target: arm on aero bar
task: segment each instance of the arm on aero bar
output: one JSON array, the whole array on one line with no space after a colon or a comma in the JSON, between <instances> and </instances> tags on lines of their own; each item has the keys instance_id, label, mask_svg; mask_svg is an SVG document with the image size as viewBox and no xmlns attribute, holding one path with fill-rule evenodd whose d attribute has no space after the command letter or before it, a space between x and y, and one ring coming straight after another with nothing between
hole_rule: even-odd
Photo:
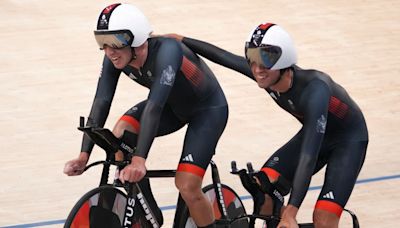
<instances>
[{"instance_id":1,"label":"arm on aero bar","mask_svg":"<svg viewBox=\"0 0 400 228\"><path fill-rule=\"evenodd\" d=\"M104 149L108 157L109 156L114 155L114 154L117 150L121 150L124 154L128 155L134 153L134 148L132 148L121 140L114 136L114 135L110 130L105 128L89 127L85 127L84 124L84 117L80 117L80 127L77 128L82 131L90 137L93 142L99 146Z\"/></svg>"},{"instance_id":2,"label":"arm on aero bar","mask_svg":"<svg viewBox=\"0 0 400 228\"><path fill-rule=\"evenodd\" d=\"M128 158L134 154L135 150L121 140L114 136L112 132L109 129L103 128L83 127L82 124L79 130L83 131L91 136L94 143L100 146L107 151L115 152L117 150L121 150L125 154L129 155ZM145 177L174 177L177 170L149 170ZM81 116L81 123L84 122L84 118ZM127 162L130 162L129 158Z\"/></svg>"},{"instance_id":3,"label":"arm on aero bar","mask_svg":"<svg viewBox=\"0 0 400 228\"><path fill-rule=\"evenodd\" d=\"M265 194L269 195L273 202L273 215L279 217L281 208L284 202L284 198L281 192L271 183L267 177L264 172L258 172L254 171L251 163L247 163L247 170L245 169L238 170L235 161L232 161L231 165L232 167L232 174L239 175L243 186L251 195L253 199L254 203L254 213L259 215L262 206L265 201Z\"/></svg>"}]
</instances>

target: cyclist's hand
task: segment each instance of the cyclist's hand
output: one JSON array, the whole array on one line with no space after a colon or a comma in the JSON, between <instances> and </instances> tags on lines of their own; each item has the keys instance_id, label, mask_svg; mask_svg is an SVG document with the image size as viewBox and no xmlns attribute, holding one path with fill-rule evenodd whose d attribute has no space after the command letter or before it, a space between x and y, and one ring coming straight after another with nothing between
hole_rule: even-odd
<instances>
[{"instance_id":1,"label":"cyclist's hand","mask_svg":"<svg viewBox=\"0 0 400 228\"><path fill-rule=\"evenodd\" d=\"M70 176L74 176L82 174L89 158L89 154L85 152L81 152L81 153L78 158L74 159L69 161L65 164L63 172L67 175Z\"/></svg>"},{"instance_id":2,"label":"cyclist's hand","mask_svg":"<svg viewBox=\"0 0 400 228\"><path fill-rule=\"evenodd\" d=\"M288 205L283 211L281 220L277 227L280 228L297 228L299 227L297 222L296 219L298 208L295 207L291 205Z\"/></svg>"},{"instance_id":3,"label":"cyclist's hand","mask_svg":"<svg viewBox=\"0 0 400 228\"><path fill-rule=\"evenodd\" d=\"M146 172L145 161L146 161L143 157L133 156L131 164L128 165L122 170L120 172L119 178L122 183L125 183L125 181L130 182L138 182L145 176Z\"/></svg>"},{"instance_id":4,"label":"cyclist's hand","mask_svg":"<svg viewBox=\"0 0 400 228\"><path fill-rule=\"evenodd\" d=\"M282 218L280 222L277 227L280 228L297 228L299 227L296 220L293 218Z\"/></svg>"}]
</instances>

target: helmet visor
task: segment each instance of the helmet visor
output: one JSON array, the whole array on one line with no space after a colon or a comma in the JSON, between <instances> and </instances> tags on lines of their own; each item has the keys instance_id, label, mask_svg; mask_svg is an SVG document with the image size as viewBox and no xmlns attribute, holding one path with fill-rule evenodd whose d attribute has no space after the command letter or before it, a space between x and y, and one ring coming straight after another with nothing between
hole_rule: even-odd
<instances>
[{"instance_id":1,"label":"helmet visor","mask_svg":"<svg viewBox=\"0 0 400 228\"><path fill-rule=\"evenodd\" d=\"M105 45L106 45L112 48L121 48L132 45L133 40L134 36L133 35L129 30L119 30L115 31L101 30L98 30L94 31L95 38L99 46L100 50L103 50Z\"/></svg>"},{"instance_id":2,"label":"helmet visor","mask_svg":"<svg viewBox=\"0 0 400 228\"><path fill-rule=\"evenodd\" d=\"M264 67L268 69L271 69L277 62L281 56L282 55L282 51L280 47L268 45L256 47L252 47L248 45L245 46L247 46L246 51L246 57L250 64L255 63Z\"/></svg>"}]
</instances>

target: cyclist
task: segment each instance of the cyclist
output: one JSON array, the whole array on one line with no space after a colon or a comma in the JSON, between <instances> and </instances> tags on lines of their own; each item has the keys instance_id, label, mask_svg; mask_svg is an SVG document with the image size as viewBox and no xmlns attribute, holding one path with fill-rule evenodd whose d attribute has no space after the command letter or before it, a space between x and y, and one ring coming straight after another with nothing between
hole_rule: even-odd
<instances>
[{"instance_id":1,"label":"cyclist","mask_svg":"<svg viewBox=\"0 0 400 228\"><path fill-rule=\"evenodd\" d=\"M154 138L177 131L186 125L187 127L183 148L176 175L175 183L189 209L191 215L198 227L214 227L214 219L211 205L205 197L201 189L203 176L210 161L215 152L216 145L226 125L228 116L228 108L224 93L214 75L205 63L200 58L184 45L174 39L159 37L150 37L152 30L147 19L139 9L132 5L119 3L107 6L100 14L94 34L99 47L105 54L94 100L88 120L87 126L103 127L107 118L121 71L134 81L150 90L147 99L129 109L116 123L112 133L130 143L132 147L136 147L136 152L132 159L130 164L120 171L119 179L123 182L138 182L143 178L146 172L145 162ZM64 171L67 175L79 175L85 167L94 144L85 134L83 138L81 152L79 157L66 163Z\"/></svg>"},{"instance_id":2,"label":"cyclist","mask_svg":"<svg viewBox=\"0 0 400 228\"><path fill-rule=\"evenodd\" d=\"M303 125L298 133L288 142L274 153L261 168L271 181L287 180L290 184L291 192L288 204L282 212L282 219L278 227L297 227L296 216L309 187L312 175L327 165L324 183L313 213L313 220L316 227L338 227L339 220L343 209L348 201L365 158L368 141L368 131L362 112L343 87L334 82L331 77L321 71L304 69L297 66L297 54L292 40L287 32L281 26L270 23L265 23L257 26L251 33L245 44L245 58L231 53L208 43L174 34L165 35L180 40L194 51L212 61L239 72L256 81L259 87L265 89L277 104L296 118ZM272 201L267 199L265 205Z\"/></svg>"}]
</instances>

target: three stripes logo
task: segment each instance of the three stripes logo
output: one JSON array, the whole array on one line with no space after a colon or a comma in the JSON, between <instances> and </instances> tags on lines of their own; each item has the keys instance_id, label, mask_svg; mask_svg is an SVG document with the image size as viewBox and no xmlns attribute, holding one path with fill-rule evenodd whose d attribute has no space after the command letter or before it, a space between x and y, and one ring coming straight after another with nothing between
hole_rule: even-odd
<instances>
[{"instance_id":1,"label":"three stripes logo","mask_svg":"<svg viewBox=\"0 0 400 228\"><path fill-rule=\"evenodd\" d=\"M189 162L193 162L194 161L192 155L190 154L186 156L181 160L184 161Z\"/></svg>"},{"instance_id":2,"label":"three stripes logo","mask_svg":"<svg viewBox=\"0 0 400 228\"><path fill-rule=\"evenodd\" d=\"M323 198L328 199L332 199L333 200L335 198L333 192L331 191L329 192L324 195L323 194Z\"/></svg>"}]
</instances>

